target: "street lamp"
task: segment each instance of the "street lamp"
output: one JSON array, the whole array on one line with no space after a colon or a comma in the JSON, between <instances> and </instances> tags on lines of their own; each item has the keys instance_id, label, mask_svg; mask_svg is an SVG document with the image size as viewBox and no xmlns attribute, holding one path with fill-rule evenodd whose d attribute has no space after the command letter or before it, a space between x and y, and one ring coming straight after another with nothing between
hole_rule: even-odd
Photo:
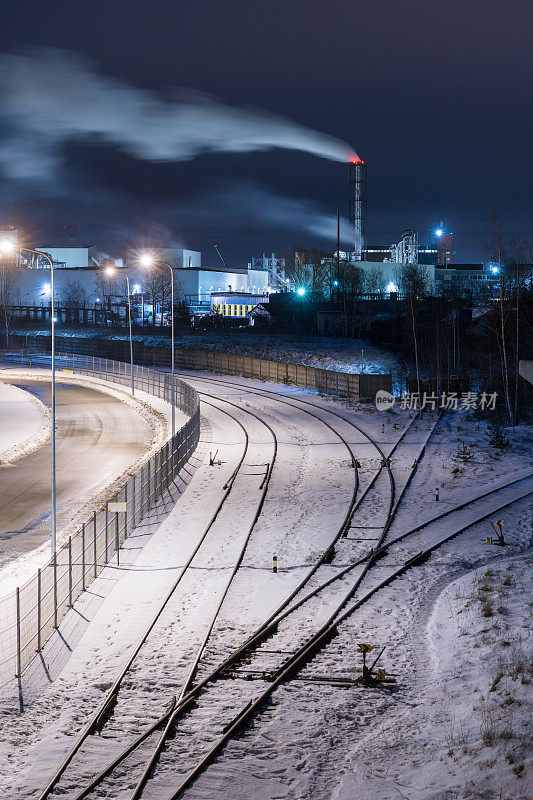
<instances>
[{"instance_id":1,"label":"street lamp","mask_svg":"<svg viewBox=\"0 0 533 800\"><path fill-rule=\"evenodd\" d=\"M131 307L129 276L124 271L116 269L115 267L110 266L105 269L105 273L109 276L112 276L117 273L123 275L126 279L127 286L128 306L129 337L130 349L131 377L131 391L134 396L134 368L133 355L132 332Z\"/></svg>"},{"instance_id":2,"label":"street lamp","mask_svg":"<svg viewBox=\"0 0 533 800\"><path fill-rule=\"evenodd\" d=\"M45 252L23 247L19 247L10 239L3 239L0 243L0 248L3 253L10 254L17 250L32 253L45 258L49 262L51 274L49 284L45 284L45 292L50 294L51 302L51 358L52 386L51 409L52 413L51 434L51 554L55 567L56 549L56 395L55 372L55 324L56 320L55 311L54 282L54 266L52 258Z\"/></svg>"},{"instance_id":3,"label":"street lamp","mask_svg":"<svg viewBox=\"0 0 533 800\"><path fill-rule=\"evenodd\" d=\"M140 256L139 261L142 267L149 268L158 264L166 267L170 270L171 280L171 419L172 439L174 439L175 431L175 354L174 331L174 268L168 263L164 261L156 259L149 253L145 253ZM172 461L173 463L174 444L172 447Z\"/></svg>"}]
</instances>

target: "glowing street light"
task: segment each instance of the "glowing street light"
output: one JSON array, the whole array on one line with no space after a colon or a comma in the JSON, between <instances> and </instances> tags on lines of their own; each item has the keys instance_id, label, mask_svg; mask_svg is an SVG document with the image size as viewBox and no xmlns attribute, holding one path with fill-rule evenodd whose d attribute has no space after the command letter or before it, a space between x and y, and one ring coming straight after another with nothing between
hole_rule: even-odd
<instances>
[{"instance_id":1,"label":"glowing street light","mask_svg":"<svg viewBox=\"0 0 533 800\"><path fill-rule=\"evenodd\" d=\"M333 282L333 286L337 287L339 284L337 280L334 280Z\"/></svg>"},{"instance_id":2,"label":"glowing street light","mask_svg":"<svg viewBox=\"0 0 533 800\"><path fill-rule=\"evenodd\" d=\"M301 297L305 295L306 291L304 287L299 287L297 290L297 295Z\"/></svg>"},{"instance_id":3,"label":"glowing street light","mask_svg":"<svg viewBox=\"0 0 533 800\"><path fill-rule=\"evenodd\" d=\"M0 250L2 253L7 255L13 253L15 249L15 245L12 239L6 238L0 240Z\"/></svg>"},{"instance_id":4,"label":"glowing street light","mask_svg":"<svg viewBox=\"0 0 533 800\"><path fill-rule=\"evenodd\" d=\"M443 234L444 233L443 229L439 227L435 230L435 234L437 238L440 238Z\"/></svg>"},{"instance_id":5,"label":"glowing street light","mask_svg":"<svg viewBox=\"0 0 533 800\"><path fill-rule=\"evenodd\" d=\"M151 254L147 253L145 253L140 256L139 261L142 267L149 267L153 266L154 262L154 258Z\"/></svg>"},{"instance_id":6,"label":"glowing street light","mask_svg":"<svg viewBox=\"0 0 533 800\"><path fill-rule=\"evenodd\" d=\"M499 267L494 265L495 266L491 266L491 272L494 274L498 274L499 272Z\"/></svg>"},{"instance_id":7,"label":"glowing street light","mask_svg":"<svg viewBox=\"0 0 533 800\"><path fill-rule=\"evenodd\" d=\"M112 266L105 267L105 274L108 276L112 276L118 273L126 277L128 302L128 315L129 333L130 351L131 391L134 396L134 367L133 356L132 333L131 304L129 277L127 273Z\"/></svg>"},{"instance_id":8,"label":"glowing street light","mask_svg":"<svg viewBox=\"0 0 533 800\"><path fill-rule=\"evenodd\" d=\"M45 283L43 286L43 293L48 296L49 295L51 294L51 287L49 283Z\"/></svg>"},{"instance_id":9,"label":"glowing street light","mask_svg":"<svg viewBox=\"0 0 533 800\"><path fill-rule=\"evenodd\" d=\"M398 286L392 282L388 282L390 283L386 286L386 291L389 293L397 293L398 291Z\"/></svg>"},{"instance_id":10,"label":"glowing street light","mask_svg":"<svg viewBox=\"0 0 533 800\"><path fill-rule=\"evenodd\" d=\"M174 330L174 268L167 262L157 259L150 253L142 253L139 259L140 265L146 268L150 268L158 264L166 267L170 270L171 282L171 420L172 440L174 440L175 432L175 353ZM172 446L171 450L172 456L172 471L174 466L174 441L172 441Z\"/></svg>"}]
</instances>

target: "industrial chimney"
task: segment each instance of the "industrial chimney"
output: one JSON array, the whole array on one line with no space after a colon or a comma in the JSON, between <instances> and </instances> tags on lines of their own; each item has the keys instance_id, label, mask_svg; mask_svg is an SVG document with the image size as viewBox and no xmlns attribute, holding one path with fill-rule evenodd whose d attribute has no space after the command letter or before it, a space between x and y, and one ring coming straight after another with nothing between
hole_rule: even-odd
<instances>
[{"instance_id":1,"label":"industrial chimney","mask_svg":"<svg viewBox=\"0 0 533 800\"><path fill-rule=\"evenodd\" d=\"M349 219L354 228L354 245L355 261L362 261L362 253L366 243L367 227L367 167L366 162L355 158L350 162L349 185Z\"/></svg>"}]
</instances>

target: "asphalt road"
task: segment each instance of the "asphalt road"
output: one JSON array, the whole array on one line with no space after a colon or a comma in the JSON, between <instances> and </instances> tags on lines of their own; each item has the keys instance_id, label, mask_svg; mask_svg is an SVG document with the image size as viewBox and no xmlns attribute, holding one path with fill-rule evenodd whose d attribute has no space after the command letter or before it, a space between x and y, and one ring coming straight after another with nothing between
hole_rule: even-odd
<instances>
[{"instance_id":1,"label":"asphalt road","mask_svg":"<svg viewBox=\"0 0 533 800\"><path fill-rule=\"evenodd\" d=\"M80 508L80 504L111 483L130 467L148 448L152 435L148 423L131 408L120 400L105 393L81 386L58 383L56 387L56 472L58 532ZM36 451L21 459L10 467L0 468L0 566L37 547L50 537L50 471L51 445L47 443ZM44 404L50 406L51 396L51 384L45 382L12 380L14 384L38 396Z\"/></svg>"}]
</instances>

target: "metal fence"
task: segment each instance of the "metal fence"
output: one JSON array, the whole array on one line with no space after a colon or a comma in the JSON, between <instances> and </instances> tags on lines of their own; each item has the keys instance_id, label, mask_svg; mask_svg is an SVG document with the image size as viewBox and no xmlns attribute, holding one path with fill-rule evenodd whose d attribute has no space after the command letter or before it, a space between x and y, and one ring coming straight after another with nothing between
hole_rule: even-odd
<instances>
[{"instance_id":1,"label":"metal fence","mask_svg":"<svg viewBox=\"0 0 533 800\"><path fill-rule=\"evenodd\" d=\"M388 374L368 373L358 374L320 368L297 363L283 362L243 355L175 347L175 366L180 369L208 371L221 374L254 378L292 385L335 396L374 399L377 390L392 392L392 376ZM79 337L60 338L62 349L91 354L105 355L122 360L129 360L129 340L119 338ZM171 367L171 348L134 339L133 345L135 362L152 366ZM27 342L32 345L42 342L50 347L50 336L42 336L15 334L10 336L20 346Z\"/></svg>"},{"instance_id":2,"label":"metal fence","mask_svg":"<svg viewBox=\"0 0 533 800\"><path fill-rule=\"evenodd\" d=\"M74 602L116 553L117 563L120 557L120 546L169 486L172 480L193 453L199 440L200 424L199 399L195 389L176 378L175 389L176 405L190 417L183 427L133 475L123 485L106 504L95 512L44 567L30 580L11 594L0 599L0 683L12 677L18 677L51 635ZM130 365L104 358L56 353L56 368L70 371L77 374L94 376L119 384L131 385ZM171 402L171 376L145 367L134 367L134 387ZM51 357L48 352L0 352L0 362L22 366L51 368ZM125 511L109 511L109 503L123 503Z\"/></svg>"}]
</instances>

